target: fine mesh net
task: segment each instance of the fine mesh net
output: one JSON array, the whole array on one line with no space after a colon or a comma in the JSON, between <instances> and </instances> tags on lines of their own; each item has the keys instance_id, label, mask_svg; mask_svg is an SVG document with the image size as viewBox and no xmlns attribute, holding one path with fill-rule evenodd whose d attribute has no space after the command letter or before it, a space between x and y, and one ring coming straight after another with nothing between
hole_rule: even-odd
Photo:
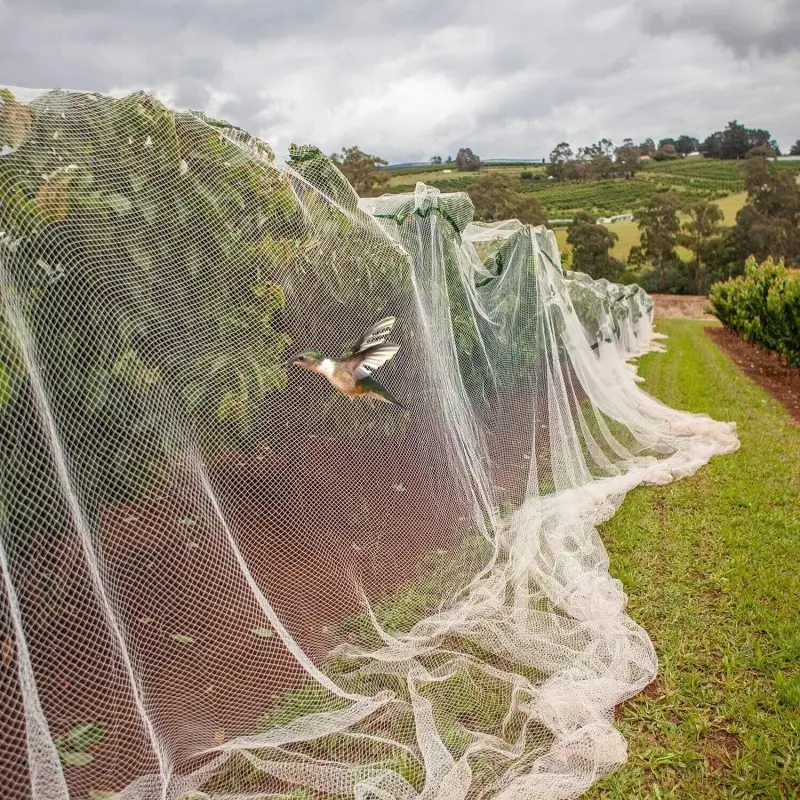
<instances>
[{"instance_id":1,"label":"fine mesh net","mask_svg":"<svg viewBox=\"0 0 800 800\"><path fill-rule=\"evenodd\" d=\"M670 409L640 390L629 358L659 346L652 331L652 302L643 291L562 271L554 233L513 222L474 224L470 199L419 184L415 194L360 200L334 166L313 148L294 148L286 165L260 140L196 113L176 113L141 92L120 99L59 91L26 94L0 93L0 570L0 717L4 729L0 784L8 800L355 798L361 799L572 798L625 761L626 743L612 725L613 707L651 682L658 666L648 635L629 618L596 528L638 483L665 484L738 447L733 425Z\"/></svg>"}]
</instances>

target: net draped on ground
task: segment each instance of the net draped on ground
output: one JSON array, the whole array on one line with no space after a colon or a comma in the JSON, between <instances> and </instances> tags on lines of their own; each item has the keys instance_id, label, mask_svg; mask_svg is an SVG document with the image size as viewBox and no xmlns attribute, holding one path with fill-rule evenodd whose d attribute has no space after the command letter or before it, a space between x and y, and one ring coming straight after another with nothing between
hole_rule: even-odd
<instances>
[{"instance_id":1,"label":"net draped on ground","mask_svg":"<svg viewBox=\"0 0 800 800\"><path fill-rule=\"evenodd\" d=\"M652 301L641 290L562 271L554 233L515 222L476 223L468 197L418 185L415 194L360 200L333 165L312 147L294 148L286 165L259 139L199 114L173 112L142 92L118 99L88 93L1 91L0 96L0 569L0 715L4 731L0 783L8 800L208 798L571 798L625 761L627 744L613 726L613 707L651 682L658 666L648 635L625 614L626 599L597 531L633 486L679 479L739 445L733 425L670 409L642 391L630 359L660 346L652 330ZM339 358L376 320L396 317L389 339L401 349L373 375L402 405L352 401L321 376L284 363L306 349Z\"/></svg>"}]
</instances>

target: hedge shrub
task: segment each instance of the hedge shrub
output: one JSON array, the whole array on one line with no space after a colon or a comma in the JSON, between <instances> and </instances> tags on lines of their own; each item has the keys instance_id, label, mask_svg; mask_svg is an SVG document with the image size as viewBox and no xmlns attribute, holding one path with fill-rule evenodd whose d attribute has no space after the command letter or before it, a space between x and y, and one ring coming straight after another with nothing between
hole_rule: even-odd
<instances>
[{"instance_id":1,"label":"hedge shrub","mask_svg":"<svg viewBox=\"0 0 800 800\"><path fill-rule=\"evenodd\" d=\"M752 256L746 263L744 275L713 285L708 293L712 313L726 326L743 336L745 340L758 343L783 354L793 364L800 365L800 270L787 268L782 261L776 262L770 258L760 264Z\"/></svg>"}]
</instances>

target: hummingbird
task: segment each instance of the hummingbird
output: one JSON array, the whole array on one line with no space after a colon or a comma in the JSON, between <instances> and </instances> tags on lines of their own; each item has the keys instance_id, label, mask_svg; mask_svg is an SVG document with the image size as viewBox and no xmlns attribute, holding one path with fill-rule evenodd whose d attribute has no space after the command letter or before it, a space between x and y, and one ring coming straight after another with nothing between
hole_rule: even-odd
<instances>
[{"instance_id":1,"label":"hummingbird","mask_svg":"<svg viewBox=\"0 0 800 800\"><path fill-rule=\"evenodd\" d=\"M284 366L296 366L323 376L330 382L333 387L352 400L360 398L372 407L375 401L390 403L404 409L406 408L377 381L370 374L391 359L401 349L399 344L385 342L396 321L395 317L385 317L377 322L365 332L351 348L338 359L331 358L316 350L311 350L300 353L284 362Z\"/></svg>"}]
</instances>

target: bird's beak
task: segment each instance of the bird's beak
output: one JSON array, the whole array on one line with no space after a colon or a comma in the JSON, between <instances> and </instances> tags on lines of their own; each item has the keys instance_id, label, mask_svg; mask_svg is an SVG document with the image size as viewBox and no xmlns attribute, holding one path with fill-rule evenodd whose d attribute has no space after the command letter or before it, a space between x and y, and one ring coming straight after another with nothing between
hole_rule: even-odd
<instances>
[{"instance_id":1,"label":"bird's beak","mask_svg":"<svg viewBox=\"0 0 800 800\"><path fill-rule=\"evenodd\" d=\"M287 368L294 365L300 354L295 354L280 365L284 368Z\"/></svg>"}]
</instances>

